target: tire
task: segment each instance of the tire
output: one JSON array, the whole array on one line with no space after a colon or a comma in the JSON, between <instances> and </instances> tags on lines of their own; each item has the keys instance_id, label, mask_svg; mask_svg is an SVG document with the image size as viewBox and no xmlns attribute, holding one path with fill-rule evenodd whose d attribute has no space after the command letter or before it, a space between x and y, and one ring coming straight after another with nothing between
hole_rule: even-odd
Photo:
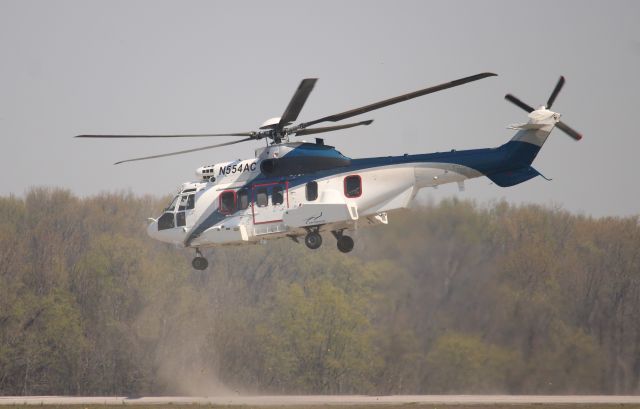
<instances>
[{"instance_id":1,"label":"tire","mask_svg":"<svg viewBox=\"0 0 640 409\"><path fill-rule=\"evenodd\" d=\"M197 270L205 270L208 266L208 262L206 258L202 257L195 257L192 261L192 267Z\"/></svg>"},{"instance_id":2,"label":"tire","mask_svg":"<svg viewBox=\"0 0 640 409\"><path fill-rule=\"evenodd\" d=\"M305 237L305 245L310 249L314 250L319 248L322 244L322 237L319 233L315 232L309 232Z\"/></svg>"},{"instance_id":3,"label":"tire","mask_svg":"<svg viewBox=\"0 0 640 409\"><path fill-rule=\"evenodd\" d=\"M337 241L337 248L343 253L347 253L352 251L354 247L354 240L349 236L341 236Z\"/></svg>"}]
</instances>

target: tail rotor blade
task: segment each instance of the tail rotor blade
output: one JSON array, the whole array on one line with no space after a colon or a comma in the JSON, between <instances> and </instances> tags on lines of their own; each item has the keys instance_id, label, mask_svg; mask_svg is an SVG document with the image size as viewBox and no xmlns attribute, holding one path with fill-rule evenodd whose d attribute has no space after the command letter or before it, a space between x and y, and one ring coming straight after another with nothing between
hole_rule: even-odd
<instances>
[{"instance_id":1,"label":"tail rotor blade","mask_svg":"<svg viewBox=\"0 0 640 409\"><path fill-rule=\"evenodd\" d=\"M561 76L558 81L547 102L546 107L548 109L550 109L563 86L564 86L565 80L564 76Z\"/></svg>"},{"instance_id":2,"label":"tail rotor blade","mask_svg":"<svg viewBox=\"0 0 640 409\"><path fill-rule=\"evenodd\" d=\"M558 122L557 122L556 126L565 133L572 138L577 141L582 139L582 135L561 121L560 121Z\"/></svg>"},{"instance_id":3,"label":"tail rotor blade","mask_svg":"<svg viewBox=\"0 0 640 409\"><path fill-rule=\"evenodd\" d=\"M534 111L534 108L523 102L519 99L511 94L507 94L506 96L505 94L505 99L511 102L517 106L530 113Z\"/></svg>"}]
</instances>

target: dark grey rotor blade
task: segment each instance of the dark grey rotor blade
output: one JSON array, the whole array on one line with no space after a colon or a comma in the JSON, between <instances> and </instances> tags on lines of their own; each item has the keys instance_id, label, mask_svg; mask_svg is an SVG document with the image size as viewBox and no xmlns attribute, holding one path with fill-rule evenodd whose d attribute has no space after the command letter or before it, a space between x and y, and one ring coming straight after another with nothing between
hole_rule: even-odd
<instances>
[{"instance_id":1,"label":"dark grey rotor blade","mask_svg":"<svg viewBox=\"0 0 640 409\"><path fill-rule=\"evenodd\" d=\"M199 137L210 137L233 136L239 136L250 137L256 135L256 132L242 132L240 133L211 134L185 134L163 135L78 135L74 137L79 138L176 138Z\"/></svg>"},{"instance_id":2,"label":"dark grey rotor blade","mask_svg":"<svg viewBox=\"0 0 640 409\"><path fill-rule=\"evenodd\" d=\"M511 102L526 111L530 113L530 112L534 111L534 108L523 102L516 97L510 94L506 94L508 95L505 95L505 99Z\"/></svg>"},{"instance_id":3,"label":"dark grey rotor blade","mask_svg":"<svg viewBox=\"0 0 640 409\"><path fill-rule=\"evenodd\" d=\"M488 77L498 75L493 73L482 73L479 74L423 89L399 96L391 98L361 107L340 113L328 116L315 120L301 124L304 127L310 126L322 122L328 121L335 122L358 115L418 97L435 92L461 85Z\"/></svg>"},{"instance_id":4,"label":"dark grey rotor blade","mask_svg":"<svg viewBox=\"0 0 640 409\"><path fill-rule=\"evenodd\" d=\"M303 129L295 133L296 136L310 135L313 134L328 132L344 129L350 128L363 125L366 126L371 124L374 120L368 120L366 121L361 121L361 122L342 125L332 126L327 127L311 128Z\"/></svg>"},{"instance_id":5,"label":"dark grey rotor blade","mask_svg":"<svg viewBox=\"0 0 640 409\"><path fill-rule=\"evenodd\" d=\"M170 156L182 154L204 150L235 144L247 141L253 140L253 138L248 138L240 140L225 143L213 145L197 148L169 153L150 156L135 158L125 160L114 163L114 165L120 164L122 163L143 160L151 159Z\"/></svg>"},{"instance_id":6,"label":"dark grey rotor blade","mask_svg":"<svg viewBox=\"0 0 640 409\"><path fill-rule=\"evenodd\" d=\"M548 109L550 109L552 105L563 86L565 82L565 77L561 76L558 81L547 102L546 107Z\"/></svg>"},{"instance_id":7,"label":"dark grey rotor blade","mask_svg":"<svg viewBox=\"0 0 640 409\"><path fill-rule=\"evenodd\" d=\"M561 121L558 121L556 125L559 129L566 133L567 135L576 140L580 140L582 139L582 135Z\"/></svg>"},{"instance_id":8,"label":"dark grey rotor blade","mask_svg":"<svg viewBox=\"0 0 640 409\"><path fill-rule=\"evenodd\" d=\"M295 121L304 105L309 95L313 89L317 80L316 78L308 78L302 80L299 86L281 117L278 127L281 128L287 124Z\"/></svg>"}]
</instances>

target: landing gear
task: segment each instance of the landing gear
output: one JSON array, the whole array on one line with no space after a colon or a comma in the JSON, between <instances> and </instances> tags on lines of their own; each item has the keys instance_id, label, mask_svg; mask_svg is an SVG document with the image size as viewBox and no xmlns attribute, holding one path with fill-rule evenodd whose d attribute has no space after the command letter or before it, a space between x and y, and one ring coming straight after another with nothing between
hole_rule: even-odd
<instances>
[{"instance_id":1,"label":"landing gear","mask_svg":"<svg viewBox=\"0 0 640 409\"><path fill-rule=\"evenodd\" d=\"M354 246L354 240L349 236L341 236L337 241L337 247L341 252L346 253L347 253L353 250Z\"/></svg>"},{"instance_id":2,"label":"landing gear","mask_svg":"<svg viewBox=\"0 0 640 409\"><path fill-rule=\"evenodd\" d=\"M344 235L342 230L338 231L332 231L333 235L337 240L337 247L339 251L343 253L347 253L353 250L354 246L354 240L349 236Z\"/></svg>"},{"instance_id":3,"label":"landing gear","mask_svg":"<svg viewBox=\"0 0 640 409\"><path fill-rule=\"evenodd\" d=\"M194 269L199 270L204 270L208 267L208 263L207 259L202 256L202 254L199 249L196 249L196 256L192 261L192 265Z\"/></svg>"},{"instance_id":4,"label":"landing gear","mask_svg":"<svg viewBox=\"0 0 640 409\"><path fill-rule=\"evenodd\" d=\"M310 231L305 237L305 243L308 248L314 250L319 248L322 244L322 236L316 231Z\"/></svg>"}]
</instances>

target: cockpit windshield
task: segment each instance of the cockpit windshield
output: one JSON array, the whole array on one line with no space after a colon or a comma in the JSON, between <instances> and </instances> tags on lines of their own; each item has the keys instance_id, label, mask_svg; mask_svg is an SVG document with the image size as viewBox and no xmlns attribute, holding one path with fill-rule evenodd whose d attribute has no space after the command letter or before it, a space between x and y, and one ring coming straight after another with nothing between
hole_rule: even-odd
<instances>
[{"instance_id":1,"label":"cockpit windshield","mask_svg":"<svg viewBox=\"0 0 640 409\"><path fill-rule=\"evenodd\" d=\"M169 212L174 210L175 206L178 201L180 197L181 196L176 196L171 202L165 209L164 211L169 211Z\"/></svg>"}]
</instances>

